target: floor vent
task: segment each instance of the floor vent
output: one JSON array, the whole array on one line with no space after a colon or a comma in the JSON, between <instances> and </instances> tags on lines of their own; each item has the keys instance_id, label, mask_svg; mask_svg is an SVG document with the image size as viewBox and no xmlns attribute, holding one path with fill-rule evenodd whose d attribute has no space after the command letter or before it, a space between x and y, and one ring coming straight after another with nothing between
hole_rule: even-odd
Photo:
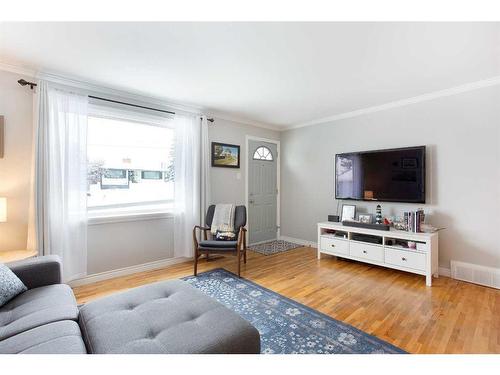
<instances>
[{"instance_id":1,"label":"floor vent","mask_svg":"<svg viewBox=\"0 0 500 375\"><path fill-rule=\"evenodd\" d=\"M500 289L500 269L477 265L475 264L456 261L451 261L451 276L452 278L477 284L495 288Z\"/></svg>"}]
</instances>

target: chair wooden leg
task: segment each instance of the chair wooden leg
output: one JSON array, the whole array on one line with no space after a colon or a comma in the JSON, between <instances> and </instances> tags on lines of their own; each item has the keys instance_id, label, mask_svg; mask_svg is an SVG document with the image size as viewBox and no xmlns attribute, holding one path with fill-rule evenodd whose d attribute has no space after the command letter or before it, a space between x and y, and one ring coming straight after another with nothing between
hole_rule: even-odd
<instances>
[{"instance_id":1,"label":"chair wooden leg","mask_svg":"<svg viewBox=\"0 0 500 375\"><path fill-rule=\"evenodd\" d=\"M245 245L243 251L244 264L248 263L247 262L247 250Z\"/></svg>"},{"instance_id":2,"label":"chair wooden leg","mask_svg":"<svg viewBox=\"0 0 500 375\"><path fill-rule=\"evenodd\" d=\"M195 252L194 263L194 276L197 276L197 265L198 259L199 253L198 255L198 251L196 248Z\"/></svg>"},{"instance_id":3,"label":"chair wooden leg","mask_svg":"<svg viewBox=\"0 0 500 375\"><path fill-rule=\"evenodd\" d=\"M241 255L239 247L237 250L237 260L238 264L237 267L237 271L238 277L242 277L240 276L241 264Z\"/></svg>"},{"instance_id":4,"label":"chair wooden leg","mask_svg":"<svg viewBox=\"0 0 500 375\"><path fill-rule=\"evenodd\" d=\"M206 253L206 260L208 263L209 259L209 253Z\"/></svg>"}]
</instances>

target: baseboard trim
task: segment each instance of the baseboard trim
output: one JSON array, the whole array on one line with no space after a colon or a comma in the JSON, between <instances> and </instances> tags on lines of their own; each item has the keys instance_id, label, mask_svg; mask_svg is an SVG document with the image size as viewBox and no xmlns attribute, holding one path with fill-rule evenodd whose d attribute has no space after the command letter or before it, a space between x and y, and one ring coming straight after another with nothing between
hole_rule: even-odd
<instances>
[{"instance_id":1,"label":"baseboard trim","mask_svg":"<svg viewBox=\"0 0 500 375\"><path fill-rule=\"evenodd\" d=\"M72 287L76 287L110 279L118 277L146 271L149 271L162 268L191 260L191 258L183 257L179 257L175 258L172 258L155 261L123 268L94 274L78 279L70 281L68 284Z\"/></svg>"},{"instance_id":2,"label":"baseboard trim","mask_svg":"<svg viewBox=\"0 0 500 375\"><path fill-rule=\"evenodd\" d=\"M451 270L448 268L443 267L439 267L438 270L439 275L445 277L451 277Z\"/></svg>"},{"instance_id":3,"label":"baseboard trim","mask_svg":"<svg viewBox=\"0 0 500 375\"><path fill-rule=\"evenodd\" d=\"M316 247L317 245L317 243L315 242L287 236L280 236L279 239L282 240L298 244L310 247Z\"/></svg>"}]
</instances>

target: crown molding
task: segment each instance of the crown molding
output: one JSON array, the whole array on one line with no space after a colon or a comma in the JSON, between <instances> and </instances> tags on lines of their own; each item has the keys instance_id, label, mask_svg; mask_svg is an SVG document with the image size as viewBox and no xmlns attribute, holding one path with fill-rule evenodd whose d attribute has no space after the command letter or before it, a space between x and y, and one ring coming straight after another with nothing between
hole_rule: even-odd
<instances>
[{"instance_id":1,"label":"crown molding","mask_svg":"<svg viewBox=\"0 0 500 375\"><path fill-rule=\"evenodd\" d=\"M34 77L36 76L36 71L32 69L11 64L0 61L0 70L9 72L26 76L35 78Z\"/></svg>"},{"instance_id":2,"label":"crown molding","mask_svg":"<svg viewBox=\"0 0 500 375\"><path fill-rule=\"evenodd\" d=\"M34 69L0 61L0 70L18 74L36 79L45 79L52 82L117 97L160 106L164 108L183 112L200 114L209 113L210 117L280 132L351 118L432 100L443 97L451 96L487 87L500 85L500 76L494 77L457 86L450 88L378 105L330 116L288 126L281 127L231 115L225 112L211 111L202 106L178 103L156 96L151 96L138 90L123 89L111 86L104 86L98 82L47 71L38 71Z\"/></svg>"},{"instance_id":3,"label":"crown molding","mask_svg":"<svg viewBox=\"0 0 500 375\"><path fill-rule=\"evenodd\" d=\"M282 128L266 123L259 122L248 119L235 116L222 112L208 111L211 117L218 119L229 121L245 125L247 125L256 127L279 132L287 129Z\"/></svg>"},{"instance_id":4,"label":"crown molding","mask_svg":"<svg viewBox=\"0 0 500 375\"><path fill-rule=\"evenodd\" d=\"M487 79L473 82L457 86L450 88L429 93L413 97L386 103L381 105L373 106L360 109L314 120L289 126L283 129L284 131L321 124L360 116L367 114L383 111L404 106L432 100L443 97L451 96L475 90L492 86L500 85L500 76L496 76Z\"/></svg>"}]
</instances>

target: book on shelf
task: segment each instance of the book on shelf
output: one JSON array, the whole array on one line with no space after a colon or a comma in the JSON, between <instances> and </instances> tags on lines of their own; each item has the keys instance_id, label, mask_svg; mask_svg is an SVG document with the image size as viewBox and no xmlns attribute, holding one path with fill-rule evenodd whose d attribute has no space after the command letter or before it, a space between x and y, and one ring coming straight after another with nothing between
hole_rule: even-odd
<instances>
[{"instance_id":1,"label":"book on shelf","mask_svg":"<svg viewBox=\"0 0 500 375\"><path fill-rule=\"evenodd\" d=\"M403 216L404 222L407 229L407 231L417 233L422 232L421 227L423 223L425 218L425 214L423 210L424 209L419 209L416 211L406 211Z\"/></svg>"}]
</instances>

